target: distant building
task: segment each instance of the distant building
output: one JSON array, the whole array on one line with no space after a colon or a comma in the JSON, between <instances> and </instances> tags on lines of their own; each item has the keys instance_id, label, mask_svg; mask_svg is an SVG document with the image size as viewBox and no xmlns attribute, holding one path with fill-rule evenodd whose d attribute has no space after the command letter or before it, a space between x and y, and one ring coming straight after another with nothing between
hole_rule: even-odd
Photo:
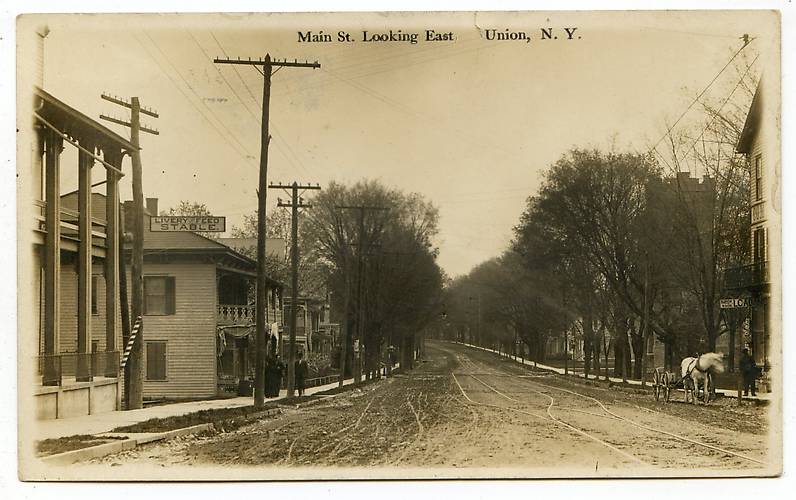
<instances>
[{"instance_id":1,"label":"distant building","mask_svg":"<svg viewBox=\"0 0 796 500\"><path fill-rule=\"evenodd\" d=\"M306 353L330 354L339 334L339 325L330 321L330 314L329 301L322 298L301 296L298 299L298 308L296 326L296 344L297 350ZM292 298L288 296L284 300L283 320L284 324L284 334L282 340L282 351L284 356L289 355L287 350L290 328L290 310L292 303Z\"/></svg>"}]
</instances>

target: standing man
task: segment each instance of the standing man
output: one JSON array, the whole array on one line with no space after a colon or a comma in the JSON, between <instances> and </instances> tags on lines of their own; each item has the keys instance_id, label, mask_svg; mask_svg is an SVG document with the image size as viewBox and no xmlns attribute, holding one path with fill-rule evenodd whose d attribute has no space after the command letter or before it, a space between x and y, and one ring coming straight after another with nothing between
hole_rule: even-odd
<instances>
[{"instance_id":1,"label":"standing man","mask_svg":"<svg viewBox=\"0 0 796 500\"><path fill-rule=\"evenodd\" d=\"M750 355L748 349L743 348L740 363L740 367L743 378L744 390L743 396L748 396L750 387L751 389L751 395L756 397L756 389L755 382L758 375L758 368L754 360Z\"/></svg>"},{"instance_id":2,"label":"standing man","mask_svg":"<svg viewBox=\"0 0 796 500\"><path fill-rule=\"evenodd\" d=\"M308 366L306 360L303 359L303 352L299 351L297 354L297 358L295 362L294 368L296 388L299 396L304 396L305 381L307 377L308 373Z\"/></svg>"}]
</instances>

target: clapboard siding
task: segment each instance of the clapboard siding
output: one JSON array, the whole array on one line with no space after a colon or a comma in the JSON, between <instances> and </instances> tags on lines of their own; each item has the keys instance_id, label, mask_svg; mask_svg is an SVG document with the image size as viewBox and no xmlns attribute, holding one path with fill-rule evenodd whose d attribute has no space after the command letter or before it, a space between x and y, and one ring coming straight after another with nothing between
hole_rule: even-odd
<instances>
[{"instance_id":1,"label":"clapboard siding","mask_svg":"<svg viewBox=\"0 0 796 500\"><path fill-rule=\"evenodd\" d=\"M166 381L152 381L144 379L144 398L193 398L214 396L216 392L216 272L214 264L188 263L177 263L161 264L147 263L144 267L144 276L159 275L175 277L175 314L162 316L144 315L144 341L166 341Z\"/></svg>"},{"instance_id":2,"label":"clapboard siding","mask_svg":"<svg viewBox=\"0 0 796 500\"><path fill-rule=\"evenodd\" d=\"M144 381L144 398L193 398L214 396L216 392L216 265L199 263L173 263L165 264L145 263L143 276L158 275L175 277L175 314L164 316L144 315L144 341L167 341L167 381ZM77 276L74 264L63 264L61 276L61 332L60 349L62 353L77 352ZM98 351L105 351L105 284L101 265L94 265L93 272L97 277L97 315L92 315L92 340L98 341ZM121 335L121 319L119 318L116 350L123 350ZM128 298L132 295L130 274L128 270Z\"/></svg>"}]
</instances>

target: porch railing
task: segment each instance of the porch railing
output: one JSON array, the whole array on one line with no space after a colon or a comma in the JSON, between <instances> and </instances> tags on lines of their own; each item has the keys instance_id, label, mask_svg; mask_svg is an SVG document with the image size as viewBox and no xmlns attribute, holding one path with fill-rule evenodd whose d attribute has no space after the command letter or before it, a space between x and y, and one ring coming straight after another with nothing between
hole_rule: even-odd
<instances>
[{"instance_id":1,"label":"porch railing","mask_svg":"<svg viewBox=\"0 0 796 500\"><path fill-rule=\"evenodd\" d=\"M234 324L254 324L256 317L256 311L254 306L242 305L218 304L217 309L217 320L220 322Z\"/></svg>"},{"instance_id":2,"label":"porch railing","mask_svg":"<svg viewBox=\"0 0 796 500\"><path fill-rule=\"evenodd\" d=\"M65 379L74 378L76 382L85 381L90 381L97 376L112 378L118 377L120 356L118 351L106 351L90 353L65 353L50 355L41 355L36 357L38 370L38 374L41 378L41 384L47 386L62 386Z\"/></svg>"},{"instance_id":3,"label":"porch railing","mask_svg":"<svg viewBox=\"0 0 796 500\"><path fill-rule=\"evenodd\" d=\"M742 289L761 286L769 283L769 276L768 263L764 261L726 269L724 273L724 284L726 289Z\"/></svg>"},{"instance_id":4,"label":"porch railing","mask_svg":"<svg viewBox=\"0 0 796 500\"><path fill-rule=\"evenodd\" d=\"M217 321L221 324L255 324L256 320L256 307L252 305L217 304ZM281 314L279 311L269 307L267 311L268 323L276 322L281 324Z\"/></svg>"}]
</instances>

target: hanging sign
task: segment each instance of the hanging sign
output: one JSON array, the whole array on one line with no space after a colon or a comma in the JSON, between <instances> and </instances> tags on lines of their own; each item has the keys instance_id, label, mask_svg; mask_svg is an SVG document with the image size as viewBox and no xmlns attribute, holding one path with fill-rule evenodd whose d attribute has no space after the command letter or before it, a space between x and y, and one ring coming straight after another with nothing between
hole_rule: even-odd
<instances>
[{"instance_id":1,"label":"hanging sign","mask_svg":"<svg viewBox=\"0 0 796 500\"><path fill-rule=\"evenodd\" d=\"M150 219L150 231L155 232L225 232L225 216L152 216Z\"/></svg>"},{"instance_id":2,"label":"hanging sign","mask_svg":"<svg viewBox=\"0 0 796 500\"><path fill-rule=\"evenodd\" d=\"M744 308L749 307L749 300L746 298L720 298L720 309L727 309Z\"/></svg>"}]
</instances>

